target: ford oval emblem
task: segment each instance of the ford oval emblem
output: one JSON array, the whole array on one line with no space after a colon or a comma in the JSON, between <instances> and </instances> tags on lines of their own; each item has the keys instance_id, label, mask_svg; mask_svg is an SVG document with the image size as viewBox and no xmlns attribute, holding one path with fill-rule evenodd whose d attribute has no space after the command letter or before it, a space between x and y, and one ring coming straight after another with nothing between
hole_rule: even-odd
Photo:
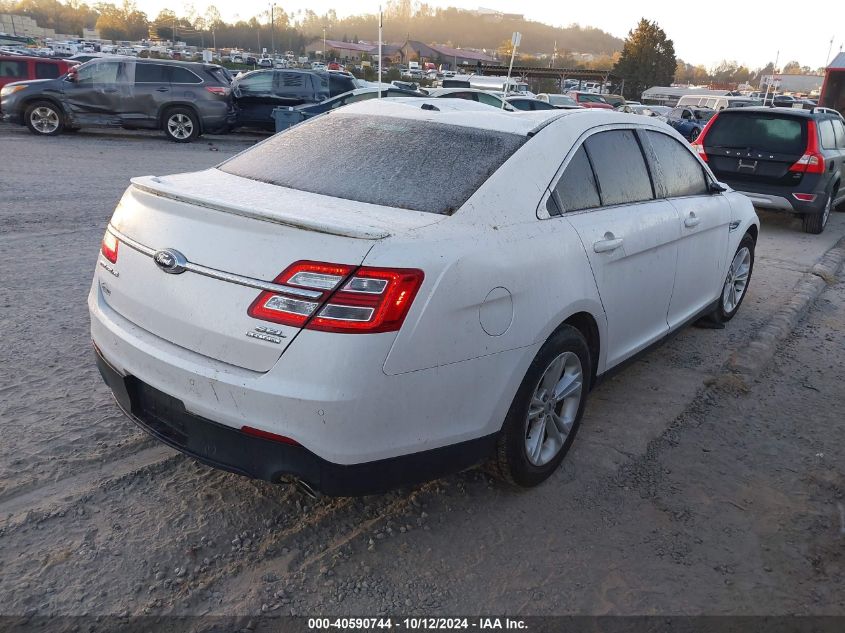
<instances>
[{"instance_id":1,"label":"ford oval emblem","mask_svg":"<svg viewBox=\"0 0 845 633\"><path fill-rule=\"evenodd\" d=\"M164 272L170 274L180 274L186 270L187 259L178 251L174 249L164 249L156 252L153 257L155 264Z\"/></svg>"}]
</instances>

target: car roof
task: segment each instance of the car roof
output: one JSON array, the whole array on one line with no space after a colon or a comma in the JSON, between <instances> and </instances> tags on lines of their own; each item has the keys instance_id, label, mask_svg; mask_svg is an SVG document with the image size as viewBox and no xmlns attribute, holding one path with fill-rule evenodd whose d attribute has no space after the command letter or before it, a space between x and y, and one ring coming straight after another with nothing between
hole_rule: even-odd
<instances>
[{"instance_id":1,"label":"car roof","mask_svg":"<svg viewBox=\"0 0 845 633\"><path fill-rule=\"evenodd\" d=\"M441 95L446 94L450 94L456 92L467 92L491 94L491 96L497 96L488 91L476 88L466 87L449 87L445 88L438 88L429 90L429 94L433 96Z\"/></svg>"},{"instance_id":2,"label":"car roof","mask_svg":"<svg viewBox=\"0 0 845 633\"><path fill-rule=\"evenodd\" d=\"M64 63L68 63L63 59L53 58L37 56L0 53L0 59L13 60L17 61L24 60L28 60L41 62Z\"/></svg>"},{"instance_id":3,"label":"car roof","mask_svg":"<svg viewBox=\"0 0 845 633\"><path fill-rule=\"evenodd\" d=\"M755 113L769 113L788 114L805 118L811 118L814 113L812 111L801 108L781 107L751 106L752 107L734 108L723 110L732 113L744 112Z\"/></svg>"},{"instance_id":4,"label":"car roof","mask_svg":"<svg viewBox=\"0 0 845 633\"><path fill-rule=\"evenodd\" d=\"M436 122L451 125L529 136L535 133L553 121L568 116L582 116L590 110L550 110L515 112L502 111L497 108L468 100L412 97L399 97L387 99L371 99L346 106L340 112L347 114L358 114L372 116L386 116L398 118ZM628 115L612 112L607 112L612 118L610 122L628 121ZM428 104L431 108L422 109L424 104ZM613 118L614 114L621 118Z\"/></svg>"}]
</instances>

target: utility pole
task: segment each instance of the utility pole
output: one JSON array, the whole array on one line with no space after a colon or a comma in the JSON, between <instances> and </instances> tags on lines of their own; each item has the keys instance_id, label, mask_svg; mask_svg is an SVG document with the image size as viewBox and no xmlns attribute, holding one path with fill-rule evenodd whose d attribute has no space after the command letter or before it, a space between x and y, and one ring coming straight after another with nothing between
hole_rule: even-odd
<instances>
[{"instance_id":1,"label":"utility pole","mask_svg":"<svg viewBox=\"0 0 845 633\"><path fill-rule=\"evenodd\" d=\"M326 60L326 34L327 26L323 25L323 49L322 53L323 61L324 63Z\"/></svg>"},{"instance_id":2,"label":"utility pole","mask_svg":"<svg viewBox=\"0 0 845 633\"><path fill-rule=\"evenodd\" d=\"M510 86L510 81L516 50L521 41L521 33L517 32L514 32L511 40L512 46L511 58L502 100L502 110L504 110Z\"/></svg>"},{"instance_id":3,"label":"utility pole","mask_svg":"<svg viewBox=\"0 0 845 633\"><path fill-rule=\"evenodd\" d=\"M270 23L271 35L271 55L275 61L275 54L274 31L274 3L270 3L270 19L271 25Z\"/></svg>"},{"instance_id":4,"label":"utility pole","mask_svg":"<svg viewBox=\"0 0 845 633\"><path fill-rule=\"evenodd\" d=\"M378 29L378 98L382 98L382 52L383 18L381 5L379 6Z\"/></svg>"},{"instance_id":5,"label":"utility pole","mask_svg":"<svg viewBox=\"0 0 845 633\"><path fill-rule=\"evenodd\" d=\"M834 37L831 37L828 51L824 66L826 68L829 63L830 63L832 47L834 39Z\"/></svg>"},{"instance_id":6,"label":"utility pole","mask_svg":"<svg viewBox=\"0 0 845 633\"><path fill-rule=\"evenodd\" d=\"M771 85L775 81L775 77L777 70L777 65L779 58L779 49L776 54L776 59L773 68L771 80L770 82L767 82L767 85L763 104L766 105L766 103Z\"/></svg>"}]
</instances>

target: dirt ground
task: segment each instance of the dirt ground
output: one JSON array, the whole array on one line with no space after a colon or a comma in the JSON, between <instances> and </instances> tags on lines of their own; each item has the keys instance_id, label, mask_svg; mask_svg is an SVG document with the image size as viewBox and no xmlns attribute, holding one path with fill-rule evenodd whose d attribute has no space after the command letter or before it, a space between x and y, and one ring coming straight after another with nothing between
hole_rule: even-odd
<instances>
[{"instance_id":1,"label":"dirt ground","mask_svg":"<svg viewBox=\"0 0 845 633\"><path fill-rule=\"evenodd\" d=\"M367 498L311 500L292 490L212 470L151 440L119 413L93 365L85 300L106 221L131 176L203 169L249 146L251 139L219 139L178 146L155 137L85 133L44 140L0 125L0 429L0 615L277 614L676 614L845 614L845 330L845 282L830 287L762 374L747 382L723 371L726 362L788 299L796 279L845 233L845 214L836 214L822 236L804 235L792 219L765 215L752 287L739 315L722 331L691 328L600 386L592 395L578 440L563 467L538 489L516 493L476 469L415 488Z\"/></svg>"}]
</instances>

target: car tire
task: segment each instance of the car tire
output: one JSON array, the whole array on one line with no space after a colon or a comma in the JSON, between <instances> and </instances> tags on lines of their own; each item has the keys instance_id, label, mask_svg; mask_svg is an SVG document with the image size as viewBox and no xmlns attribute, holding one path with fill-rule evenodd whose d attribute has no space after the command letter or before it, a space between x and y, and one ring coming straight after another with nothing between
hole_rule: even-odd
<instances>
[{"instance_id":1,"label":"car tire","mask_svg":"<svg viewBox=\"0 0 845 633\"><path fill-rule=\"evenodd\" d=\"M728 322L736 315L743 300L746 295L753 271L755 248L756 244L752 235L746 233L739 245L732 260L719 298L718 305L713 315L715 321L722 323Z\"/></svg>"},{"instance_id":2,"label":"car tire","mask_svg":"<svg viewBox=\"0 0 845 633\"><path fill-rule=\"evenodd\" d=\"M845 199L843 199L839 204L834 207L834 210L840 212L845 212ZM836 192L833 195L834 200L838 194L841 188L841 184L837 188Z\"/></svg>"},{"instance_id":3,"label":"car tire","mask_svg":"<svg viewBox=\"0 0 845 633\"><path fill-rule=\"evenodd\" d=\"M824 230L828 221L832 208L833 194L827 196L824 207L821 212L802 215L802 227L804 232L812 234L821 234Z\"/></svg>"},{"instance_id":4,"label":"car tire","mask_svg":"<svg viewBox=\"0 0 845 633\"><path fill-rule=\"evenodd\" d=\"M530 365L510 407L498 439L493 472L506 482L521 487L533 487L547 479L560 465L575 438L584 411L592 373L590 350L584 337L576 328L564 324L545 342Z\"/></svg>"},{"instance_id":5,"label":"car tire","mask_svg":"<svg viewBox=\"0 0 845 633\"><path fill-rule=\"evenodd\" d=\"M64 117L60 108L51 102L47 101L35 101L26 108L24 116L25 124L32 133L41 136L55 136L62 133L64 126Z\"/></svg>"},{"instance_id":6,"label":"car tire","mask_svg":"<svg viewBox=\"0 0 845 633\"><path fill-rule=\"evenodd\" d=\"M694 128L690 133L690 141L692 142L696 141L699 136L701 131L697 128Z\"/></svg>"},{"instance_id":7,"label":"car tire","mask_svg":"<svg viewBox=\"0 0 845 633\"><path fill-rule=\"evenodd\" d=\"M181 143L189 143L196 139L200 134L199 120L193 110L184 107L170 108L164 115L162 121L162 128L165 134L171 141Z\"/></svg>"}]
</instances>

